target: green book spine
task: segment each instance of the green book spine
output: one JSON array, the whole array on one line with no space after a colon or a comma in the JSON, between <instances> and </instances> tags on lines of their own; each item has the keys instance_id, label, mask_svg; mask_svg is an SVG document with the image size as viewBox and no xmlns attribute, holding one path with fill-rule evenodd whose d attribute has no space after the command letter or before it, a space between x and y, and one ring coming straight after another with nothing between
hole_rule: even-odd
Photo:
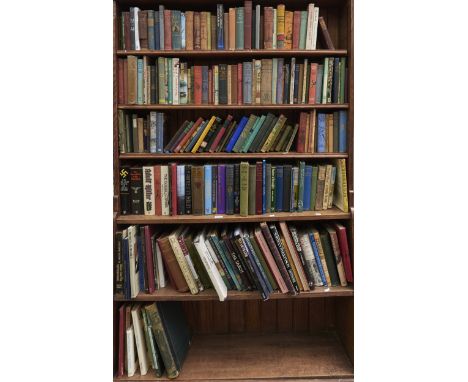
<instances>
[{"instance_id":1,"label":"green book spine","mask_svg":"<svg viewBox=\"0 0 468 382\"><path fill-rule=\"evenodd\" d=\"M249 186L249 166L248 162L241 162L240 167L240 216L248 216L248 212Z\"/></svg>"},{"instance_id":2,"label":"green book spine","mask_svg":"<svg viewBox=\"0 0 468 382\"><path fill-rule=\"evenodd\" d=\"M159 79L158 83L158 87L159 93L158 91L159 104L164 104L166 103L165 90L165 76L166 72L165 65L165 58L163 57L158 57L158 75Z\"/></svg>"},{"instance_id":3,"label":"green book spine","mask_svg":"<svg viewBox=\"0 0 468 382\"><path fill-rule=\"evenodd\" d=\"M272 276L268 266L263 256L263 254L258 245L255 239L254 235L250 235L250 242L260 263L267 278L273 290L279 289L276 283L276 282Z\"/></svg>"},{"instance_id":4,"label":"green book spine","mask_svg":"<svg viewBox=\"0 0 468 382\"><path fill-rule=\"evenodd\" d=\"M339 286L340 282L335 261L334 255L331 244L329 236L327 231L320 231L320 238L322 245L329 274L332 286Z\"/></svg>"},{"instance_id":5,"label":"green book spine","mask_svg":"<svg viewBox=\"0 0 468 382\"><path fill-rule=\"evenodd\" d=\"M130 114L127 113L125 116L125 129L126 137L125 135L126 140L126 144L127 152L133 152L133 142L132 138L133 138L131 127L132 126L131 122L131 118Z\"/></svg>"},{"instance_id":6,"label":"green book spine","mask_svg":"<svg viewBox=\"0 0 468 382\"><path fill-rule=\"evenodd\" d=\"M238 153L239 153L241 148L242 148L244 142L247 138L252 127L254 123L257 118L255 115L251 114L247 123L245 126L232 151Z\"/></svg>"},{"instance_id":7,"label":"green book spine","mask_svg":"<svg viewBox=\"0 0 468 382\"><path fill-rule=\"evenodd\" d=\"M262 125L265 120L266 117L267 116L263 115L259 118L257 117L249 135L246 141L242 147L241 152L246 153L247 153L255 138L259 132Z\"/></svg>"},{"instance_id":8,"label":"green book spine","mask_svg":"<svg viewBox=\"0 0 468 382\"><path fill-rule=\"evenodd\" d=\"M191 236L184 238L185 243L189 252L190 257L199 276L201 282L205 289L211 288L213 287L211 281L203 264L199 254L195 247Z\"/></svg>"},{"instance_id":9,"label":"green book spine","mask_svg":"<svg viewBox=\"0 0 468 382\"><path fill-rule=\"evenodd\" d=\"M288 125L284 131L284 132L281 137L276 146L274 151L279 152L280 152L282 147L284 146L286 141L290 135L292 131L292 125Z\"/></svg>"},{"instance_id":10,"label":"green book spine","mask_svg":"<svg viewBox=\"0 0 468 382\"><path fill-rule=\"evenodd\" d=\"M276 190L275 186L276 182L276 167L274 166L272 166L271 171L271 213L273 213L275 212L276 194Z\"/></svg>"},{"instance_id":11,"label":"green book spine","mask_svg":"<svg viewBox=\"0 0 468 382\"><path fill-rule=\"evenodd\" d=\"M137 62L137 104L143 104L143 91L144 86L143 65L143 59L138 59Z\"/></svg>"},{"instance_id":12,"label":"green book spine","mask_svg":"<svg viewBox=\"0 0 468 382\"><path fill-rule=\"evenodd\" d=\"M345 90L346 84L345 80L346 74L345 76L346 70L346 57L341 57L339 65L340 65L339 70L339 97L338 102L340 103L344 103L345 101Z\"/></svg>"},{"instance_id":13,"label":"green book spine","mask_svg":"<svg viewBox=\"0 0 468 382\"><path fill-rule=\"evenodd\" d=\"M269 113L265 117L264 121L260 127L260 131L259 132L252 143L249 148L249 152L258 152L263 145L264 141L269 133L271 123L275 118L273 114Z\"/></svg>"},{"instance_id":14,"label":"green book spine","mask_svg":"<svg viewBox=\"0 0 468 382\"><path fill-rule=\"evenodd\" d=\"M332 103L332 94L333 78L334 64L334 60L331 56L328 60L328 70L326 95L327 101L328 104Z\"/></svg>"},{"instance_id":15,"label":"green book spine","mask_svg":"<svg viewBox=\"0 0 468 382\"><path fill-rule=\"evenodd\" d=\"M317 188L318 168L317 166L313 166L312 168L311 187L311 210L315 210L316 198Z\"/></svg>"},{"instance_id":16,"label":"green book spine","mask_svg":"<svg viewBox=\"0 0 468 382\"><path fill-rule=\"evenodd\" d=\"M286 117L284 115L280 115L280 116L277 121L271 132L263 146L261 150L261 152L268 152L270 151L273 144L286 121Z\"/></svg>"},{"instance_id":17,"label":"green book spine","mask_svg":"<svg viewBox=\"0 0 468 382\"><path fill-rule=\"evenodd\" d=\"M299 42L299 49L305 49L306 45L306 39L307 19L307 11L301 11L300 33Z\"/></svg>"},{"instance_id":18,"label":"green book spine","mask_svg":"<svg viewBox=\"0 0 468 382\"><path fill-rule=\"evenodd\" d=\"M119 132L118 136L119 142L119 147L120 153L125 153L127 152L126 143L126 134L125 115L123 110L119 110L118 113Z\"/></svg>"},{"instance_id":19,"label":"green book spine","mask_svg":"<svg viewBox=\"0 0 468 382\"><path fill-rule=\"evenodd\" d=\"M244 7L238 7L235 12L236 18L236 29L235 27L236 35L236 45L235 43L236 49L244 49Z\"/></svg>"},{"instance_id":20,"label":"green book spine","mask_svg":"<svg viewBox=\"0 0 468 382\"><path fill-rule=\"evenodd\" d=\"M326 104L327 102L327 94L328 74L329 66L328 61L329 63L329 59L327 56L324 60L324 71L323 76L322 95L322 104Z\"/></svg>"},{"instance_id":21,"label":"green book spine","mask_svg":"<svg viewBox=\"0 0 468 382\"><path fill-rule=\"evenodd\" d=\"M168 91L167 96L167 103L172 105L173 101L173 96L172 98L173 92L173 83L172 78L173 80L172 71L172 58L168 58L167 61L166 73L167 81L167 87Z\"/></svg>"},{"instance_id":22,"label":"green book spine","mask_svg":"<svg viewBox=\"0 0 468 382\"><path fill-rule=\"evenodd\" d=\"M256 213L256 165L249 165L249 173L248 200L248 214L251 215L255 215Z\"/></svg>"},{"instance_id":23,"label":"green book spine","mask_svg":"<svg viewBox=\"0 0 468 382\"><path fill-rule=\"evenodd\" d=\"M277 84L278 58L273 58L272 61L272 79L271 90L272 88L271 97L271 104L276 104L276 96Z\"/></svg>"},{"instance_id":24,"label":"green book spine","mask_svg":"<svg viewBox=\"0 0 468 382\"><path fill-rule=\"evenodd\" d=\"M299 163L299 183L298 188L299 186L298 193L298 204L297 208L298 212L303 212L304 200L304 184L305 166L305 162L301 161Z\"/></svg>"}]
</instances>

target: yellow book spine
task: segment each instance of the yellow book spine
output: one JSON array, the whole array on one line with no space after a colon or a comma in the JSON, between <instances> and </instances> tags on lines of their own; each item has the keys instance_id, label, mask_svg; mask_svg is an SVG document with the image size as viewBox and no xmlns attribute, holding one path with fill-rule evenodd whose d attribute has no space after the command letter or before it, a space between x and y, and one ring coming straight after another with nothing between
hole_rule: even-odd
<instances>
[{"instance_id":1,"label":"yellow book spine","mask_svg":"<svg viewBox=\"0 0 468 382\"><path fill-rule=\"evenodd\" d=\"M277 8L277 24L276 28L277 32L277 48L279 49L283 49L284 47L285 33L285 6L284 4L280 4Z\"/></svg>"},{"instance_id":2,"label":"yellow book spine","mask_svg":"<svg viewBox=\"0 0 468 382\"><path fill-rule=\"evenodd\" d=\"M345 159L339 159L339 170L341 173L341 186L342 190L341 190L343 197L343 211L347 213L349 210L348 202L347 187L346 167L346 163Z\"/></svg>"},{"instance_id":3,"label":"yellow book spine","mask_svg":"<svg viewBox=\"0 0 468 382\"><path fill-rule=\"evenodd\" d=\"M294 274L294 278L295 277L300 290L300 291L304 291L304 287L303 285L295 264L292 257L288 247L287 246L284 238L281 234L281 241L287 257Z\"/></svg>"},{"instance_id":4,"label":"yellow book spine","mask_svg":"<svg viewBox=\"0 0 468 382\"><path fill-rule=\"evenodd\" d=\"M272 145L276 140L277 136L281 130L286 121L286 118L282 115L281 114L277 122L273 128L267 139L261 149L262 153L271 151L270 150Z\"/></svg>"},{"instance_id":5,"label":"yellow book spine","mask_svg":"<svg viewBox=\"0 0 468 382\"><path fill-rule=\"evenodd\" d=\"M178 242L177 238L174 234L169 236L169 241L173 250L175 256L183 275L187 283L192 294L197 294L199 291L194 279L189 270L187 262Z\"/></svg>"},{"instance_id":6,"label":"yellow book spine","mask_svg":"<svg viewBox=\"0 0 468 382\"><path fill-rule=\"evenodd\" d=\"M209 122L205 128L203 132L194 146L191 151L192 153L196 153L197 151L204 139L210 129L216 118L215 116L212 116Z\"/></svg>"}]
</instances>

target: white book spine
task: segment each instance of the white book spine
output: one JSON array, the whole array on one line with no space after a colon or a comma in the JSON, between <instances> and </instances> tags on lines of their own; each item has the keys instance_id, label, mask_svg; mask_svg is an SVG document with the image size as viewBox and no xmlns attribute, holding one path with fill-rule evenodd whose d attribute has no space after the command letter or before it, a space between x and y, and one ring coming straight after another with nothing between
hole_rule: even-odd
<instances>
[{"instance_id":1,"label":"white book spine","mask_svg":"<svg viewBox=\"0 0 468 382\"><path fill-rule=\"evenodd\" d=\"M328 75L329 75L328 72L329 62L328 64L329 58L327 57L324 58L323 71L322 91L322 104L326 104L327 102L327 93Z\"/></svg>"},{"instance_id":2,"label":"white book spine","mask_svg":"<svg viewBox=\"0 0 468 382\"><path fill-rule=\"evenodd\" d=\"M139 19L138 17L140 10L137 6L133 8L134 12L134 18L135 36L135 50L141 50L140 46L139 35Z\"/></svg>"},{"instance_id":3,"label":"white book spine","mask_svg":"<svg viewBox=\"0 0 468 382\"><path fill-rule=\"evenodd\" d=\"M142 324L140 319L139 308L135 308L131 310L132 319L135 335L135 339L140 370L140 375L146 375L148 370L147 352L146 348L145 339L143 331Z\"/></svg>"},{"instance_id":4,"label":"white book spine","mask_svg":"<svg viewBox=\"0 0 468 382\"><path fill-rule=\"evenodd\" d=\"M161 166L161 193L162 211L162 215L167 217L170 213L169 208L169 171L168 166Z\"/></svg>"},{"instance_id":5,"label":"white book spine","mask_svg":"<svg viewBox=\"0 0 468 382\"><path fill-rule=\"evenodd\" d=\"M173 66L172 75L173 77L172 82L173 98L172 96L173 102L174 106L175 105L179 104L179 75L180 69L179 58L172 58L172 66Z\"/></svg>"},{"instance_id":6,"label":"white book spine","mask_svg":"<svg viewBox=\"0 0 468 382\"><path fill-rule=\"evenodd\" d=\"M309 237L307 233L302 233L298 235L300 242L304 254L306 265L312 270L312 274L314 281L315 286L323 286L323 282L322 282L319 270L316 263L312 248L310 242Z\"/></svg>"},{"instance_id":7,"label":"white book spine","mask_svg":"<svg viewBox=\"0 0 468 382\"><path fill-rule=\"evenodd\" d=\"M204 266L217 293L220 301L224 301L227 296L227 288L223 281L209 252L204 243L205 239L203 234L199 234L194 241L194 245L196 249L199 254Z\"/></svg>"},{"instance_id":8,"label":"white book spine","mask_svg":"<svg viewBox=\"0 0 468 382\"><path fill-rule=\"evenodd\" d=\"M290 71L290 77L289 92L290 90L289 98L290 104L293 104L294 102L294 90L295 70L295 59L294 56L291 60Z\"/></svg>"},{"instance_id":9,"label":"white book spine","mask_svg":"<svg viewBox=\"0 0 468 382\"><path fill-rule=\"evenodd\" d=\"M255 17L256 15L255 26L256 29L255 34L255 49L261 49L260 44L260 14L261 10L260 5L256 5L256 10Z\"/></svg>"},{"instance_id":10,"label":"white book spine","mask_svg":"<svg viewBox=\"0 0 468 382\"><path fill-rule=\"evenodd\" d=\"M316 51L317 35L318 26L319 12L319 7L314 7L314 15L312 29L312 49Z\"/></svg>"},{"instance_id":11,"label":"white book spine","mask_svg":"<svg viewBox=\"0 0 468 382\"><path fill-rule=\"evenodd\" d=\"M190 257L189 253L187 253L186 255L185 253L185 258L190 271L200 291L202 291L204 290L204 286L202 285L197 272Z\"/></svg>"},{"instance_id":12,"label":"white book spine","mask_svg":"<svg viewBox=\"0 0 468 382\"><path fill-rule=\"evenodd\" d=\"M138 259L135 226L130 226L127 231L128 233L129 257L130 280L131 296L133 298L137 296L139 292L139 274Z\"/></svg>"},{"instance_id":13,"label":"white book spine","mask_svg":"<svg viewBox=\"0 0 468 382\"><path fill-rule=\"evenodd\" d=\"M314 4L309 4L308 7L307 21L306 40L306 49L308 50L312 49L312 40L313 28L314 8Z\"/></svg>"},{"instance_id":14,"label":"white book spine","mask_svg":"<svg viewBox=\"0 0 468 382\"><path fill-rule=\"evenodd\" d=\"M275 49L277 48L277 9L275 8L273 8L273 33L272 48Z\"/></svg>"},{"instance_id":15,"label":"white book spine","mask_svg":"<svg viewBox=\"0 0 468 382\"><path fill-rule=\"evenodd\" d=\"M136 371L135 347L134 333L133 326L130 326L130 327L126 329L126 342L127 364L127 371L128 377L133 377Z\"/></svg>"},{"instance_id":16,"label":"white book spine","mask_svg":"<svg viewBox=\"0 0 468 382\"><path fill-rule=\"evenodd\" d=\"M154 166L144 166L142 170L143 170L143 181L144 203L144 211L145 215L155 215L155 206L154 183Z\"/></svg>"},{"instance_id":17,"label":"white book spine","mask_svg":"<svg viewBox=\"0 0 468 382\"><path fill-rule=\"evenodd\" d=\"M219 67L218 65L214 65L213 67L214 79L214 104L217 105L219 104Z\"/></svg>"},{"instance_id":18,"label":"white book spine","mask_svg":"<svg viewBox=\"0 0 468 382\"><path fill-rule=\"evenodd\" d=\"M159 288L163 288L167 285L166 284L162 255L158 245L156 245L157 266L157 270L158 270L157 274L158 280L158 284Z\"/></svg>"},{"instance_id":19,"label":"white book spine","mask_svg":"<svg viewBox=\"0 0 468 382\"><path fill-rule=\"evenodd\" d=\"M150 113L150 153L156 153L157 151L157 127L156 116L156 112L152 111Z\"/></svg>"}]
</instances>

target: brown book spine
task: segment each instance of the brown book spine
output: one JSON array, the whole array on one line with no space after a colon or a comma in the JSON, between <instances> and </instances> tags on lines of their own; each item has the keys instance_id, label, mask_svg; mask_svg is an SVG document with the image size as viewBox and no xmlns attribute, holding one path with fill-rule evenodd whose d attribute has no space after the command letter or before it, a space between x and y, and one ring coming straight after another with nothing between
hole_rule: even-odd
<instances>
[{"instance_id":1,"label":"brown book spine","mask_svg":"<svg viewBox=\"0 0 468 382\"><path fill-rule=\"evenodd\" d=\"M272 59L261 59L261 85L260 89L261 89L260 99L262 104L272 104Z\"/></svg>"},{"instance_id":2,"label":"brown book spine","mask_svg":"<svg viewBox=\"0 0 468 382\"><path fill-rule=\"evenodd\" d=\"M208 71L208 102L209 104L213 104L214 103L213 98L214 93L213 90L213 70L210 68Z\"/></svg>"},{"instance_id":3,"label":"brown book spine","mask_svg":"<svg viewBox=\"0 0 468 382\"><path fill-rule=\"evenodd\" d=\"M284 48L287 49L292 49L293 37L293 12L289 11L285 11L285 33Z\"/></svg>"},{"instance_id":4,"label":"brown book spine","mask_svg":"<svg viewBox=\"0 0 468 382\"><path fill-rule=\"evenodd\" d=\"M252 1L248 0L244 1L244 49L251 49L252 35Z\"/></svg>"},{"instance_id":5,"label":"brown book spine","mask_svg":"<svg viewBox=\"0 0 468 382\"><path fill-rule=\"evenodd\" d=\"M198 105L202 104L202 67L198 65L197 65L193 67L194 69L194 103Z\"/></svg>"},{"instance_id":6,"label":"brown book spine","mask_svg":"<svg viewBox=\"0 0 468 382\"><path fill-rule=\"evenodd\" d=\"M325 21L323 17L321 15L318 20L319 25L319 29L321 33L322 41L326 49L330 49L333 50L335 49Z\"/></svg>"},{"instance_id":7,"label":"brown book spine","mask_svg":"<svg viewBox=\"0 0 468 382\"><path fill-rule=\"evenodd\" d=\"M175 153L178 153L185 144L187 142L194 132L203 121L203 120L200 116L198 119L186 134L181 140L178 144L174 150Z\"/></svg>"},{"instance_id":8,"label":"brown book spine","mask_svg":"<svg viewBox=\"0 0 468 382\"><path fill-rule=\"evenodd\" d=\"M311 104L315 104L316 102L315 94L316 92L316 84L317 76L318 64L316 63L311 63L310 70L309 94L308 103Z\"/></svg>"},{"instance_id":9,"label":"brown book spine","mask_svg":"<svg viewBox=\"0 0 468 382\"><path fill-rule=\"evenodd\" d=\"M171 197L171 215L176 216L177 214L177 164L175 163L171 163L170 166L170 179L171 187L170 191Z\"/></svg>"},{"instance_id":10,"label":"brown book spine","mask_svg":"<svg viewBox=\"0 0 468 382\"><path fill-rule=\"evenodd\" d=\"M211 26L211 50L216 50L217 48L217 40L216 42L217 35L216 30L217 32L217 23L216 16L214 15L210 15L210 14L207 16L211 18L210 28Z\"/></svg>"},{"instance_id":11,"label":"brown book spine","mask_svg":"<svg viewBox=\"0 0 468 382\"><path fill-rule=\"evenodd\" d=\"M209 13L208 15L207 12L201 12L200 23L200 42L201 50L207 50L208 48L208 22L207 17L209 17Z\"/></svg>"},{"instance_id":12,"label":"brown book spine","mask_svg":"<svg viewBox=\"0 0 468 382\"><path fill-rule=\"evenodd\" d=\"M297 136L296 151L299 153L303 153L305 148L306 132L306 121L307 113L301 112L300 115L299 123L298 138Z\"/></svg>"},{"instance_id":13,"label":"brown book spine","mask_svg":"<svg viewBox=\"0 0 468 382\"><path fill-rule=\"evenodd\" d=\"M262 162L256 162L256 177L255 198L255 208L256 214L260 215L263 213L262 208L262 202L263 170L263 166Z\"/></svg>"},{"instance_id":14,"label":"brown book spine","mask_svg":"<svg viewBox=\"0 0 468 382\"><path fill-rule=\"evenodd\" d=\"M194 12L192 11L187 11L185 12L186 24L185 30L186 34L186 50L193 50L194 48L194 39L193 41L194 33Z\"/></svg>"},{"instance_id":15,"label":"brown book spine","mask_svg":"<svg viewBox=\"0 0 468 382\"><path fill-rule=\"evenodd\" d=\"M155 207L155 214L156 216L160 216L162 215L161 194L161 166L159 165L155 165L154 168L154 185Z\"/></svg>"},{"instance_id":16,"label":"brown book spine","mask_svg":"<svg viewBox=\"0 0 468 382\"><path fill-rule=\"evenodd\" d=\"M243 101L243 67L242 63L238 63L237 66L237 81L238 79L237 86L237 103L242 105Z\"/></svg>"},{"instance_id":17,"label":"brown book spine","mask_svg":"<svg viewBox=\"0 0 468 382\"><path fill-rule=\"evenodd\" d=\"M238 82L237 81L238 69L236 64L230 66L231 68L231 100L232 104L237 103L238 99L237 98Z\"/></svg>"},{"instance_id":18,"label":"brown book spine","mask_svg":"<svg viewBox=\"0 0 468 382\"><path fill-rule=\"evenodd\" d=\"M124 22L124 29L125 39L124 44L125 42L124 49L126 50L130 50L131 48L131 42L130 23L130 13L128 12L123 12Z\"/></svg>"},{"instance_id":19,"label":"brown book spine","mask_svg":"<svg viewBox=\"0 0 468 382\"><path fill-rule=\"evenodd\" d=\"M171 10L164 10L164 50L172 50L172 37L171 18L172 20L171 14Z\"/></svg>"},{"instance_id":20,"label":"brown book spine","mask_svg":"<svg viewBox=\"0 0 468 382\"><path fill-rule=\"evenodd\" d=\"M128 103L131 104L136 104L137 98L137 57L135 56L128 56Z\"/></svg>"},{"instance_id":21,"label":"brown book spine","mask_svg":"<svg viewBox=\"0 0 468 382\"><path fill-rule=\"evenodd\" d=\"M224 49L224 50L228 50L229 48L229 13L227 12L225 12L223 16L223 22L224 20L223 29Z\"/></svg>"},{"instance_id":22,"label":"brown book spine","mask_svg":"<svg viewBox=\"0 0 468 382\"><path fill-rule=\"evenodd\" d=\"M316 126L316 110L312 110L309 115L309 129L308 152L314 153L315 151L315 146Z\"/></svg>"},{"instance_id":23,"label":"brown book spine","mask_svg":"<svg viewBox=\"0 0 468 382\"><path fill-rule=\"evenodd\" d=\"M124 75L124 65L125 59L118 59L118 63L117 61L118 67L118 103L123 105L124 101L124 96L125 92L124 85L125 80Z\"/></svg>"},{"instance_id":24,"label":"brown book spine","mask_svg":"<svg viewBox=\"0 0 468 382\"><path fill-rule=\"evenodd\" d=\"M194 28L193 32L194 36L194 50L200 50L201 48L201 16L200 12L194 12Z\"/></svg>"},{"instance_id":25,"label":"brown book spine","mask_svg":"<svg viewBox=\"0 0 468 382\"><path fill-rule=\"evenodd\" d=\"M161 252L163 260L166 266L166 269L175 288L179 292L188 292L189 288L178 263L169 241L169 237L164 237L156 240Z\"/></svg>"},{"instance_id":26,"label":"brown book spine","mask_svg":"<svg viewBox=\"0 0 468 382\"><path fill-rule=\"evenodd\" d=\"M327 114L326 122L327 132L327 138L328 148L328 152L333 152L333 143L334 139L333 130L333 114Z\"/></svg>"},{"instance_id":27,"label":"brown book spine","mask_svg":"<svg viewBox=\"0 0 468 382\"><path fill-rule=\"evenodd\" d=\"M123 103L126 104L128 103L128 63L126 59L123 59L123 76L124 80L123 85Z\"/></svg>"},{"instance_id":28,"label":"brown book spine","mask_svg":"<svg viewBox=\"0 0 468 382\"><path fill-rule=\"evenodd\" d=\"M263 30L264 36L264 49L272 49L273 47L273 8L271 7L265 7L264 10L264 32Z\"/></svg>"},{"instance_id":29,"label":"brown book spine","mask_svg":"<svg viewBox=\"0 0 468 382\"><path fill-rule=\"evenodd\" d=\"M316 197L315 210L323 210L323 204L324 192L325 184L326 166L322 165L321 164L318 168L318 177L317 182Z\"/></svg>"},{"instance_id":30,"label":"brown book spine","mask_svg":"<svg viewBox=\"0 0 468 382\"><path fill-rule=\"evenodd\" d=\"M229 36L228 40L229 44L229 50L235 50L235 45L236 31L235 26L236 28L235 8L229 8Z\"/></svg>"},{"instance_id":31,"label":"brown book spine","mask_svg":"<svg viewBox=\"0 0 468 382\"><path fill-rule=\"evenodd\" d=\"M194 215L203 215L204 211L204 166L192 166L192 206Z\"/></svg>"},{"instance_id":32,"label":"brown book spine","mask_svg":"<svg viewBox=\"0 0 468 382\"><path fill-rule=\"evenodd\" d=\"M147 24L148 16L148 12L146 11L140 11L138 15L138 29L140 44L140 48L143 49L148 49L148 22Z\"/></svg>"},{"instance_id":33,"label":"brown book spine","mask_svg":"<svg viewBox=\"0 0 468 382\"><path fill-rule=\"evenodd\" d=\"M301 15L301 11L294 11L293 20L293 26L292 45L292 49L296 50L299 49L300 31Z\"/></svg>"}]
</instances>

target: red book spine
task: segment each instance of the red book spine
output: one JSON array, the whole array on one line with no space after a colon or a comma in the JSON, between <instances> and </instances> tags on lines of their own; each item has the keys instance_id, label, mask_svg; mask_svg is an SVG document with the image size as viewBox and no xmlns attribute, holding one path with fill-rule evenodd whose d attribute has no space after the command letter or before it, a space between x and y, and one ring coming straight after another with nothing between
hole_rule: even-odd
<instances>
[{"instance_id":1,"label":"red book spine","mask_svg":"<svg viewBox=\"0 0 468 382\"><path fill-rule=\"evenodd\" d=\"M195 104L200 105L202 102L202 67L198 65L197 65L193 67L194 73L194 98Z\"/></svg>"},{"instance_id":2,"label":"red book spine","mask_svg":"<svg viewBox=\"0 0 468 382\"><path fill-rule=\"evenodd\" d=\"M200 116L198 119L192 127L187 133L184 137L179 143L174 150L175 153L179 152L181 149L192 135L200 124L204 121L203 120Z\"/></svg>"},{"instance_id":3,"label":"red book spine","mask_svg":"<svg viewBox=\"0 0 468 382\"><path fill-rule=\"evenodd\" d=\"M131 48L131 41L130 22L130 13L128 12L124 12L124 24L125 44L125 50L130 50Z\"/></svg>"},{"instance_id":4,"label":"red book spine","mask_svg":"<svg viewBox=\"0 0 468 382\"><path fill-rule=\"evenodd\" d=\"M300 114L299 125L299 129L297 135L297 142L296 151L299 153L303 153L305 149L306 132L307 124L307 113L301 112Z\"/></svg>"},{"instance_id":5,"label":"red book spine","mask_svg":"<svg viewBox=\"0 0 468 382\"><path fill-rule=\"evenodd\" d=\"M154 165L154 184L155 206L155 214L156 216L160 216L162 215L161 194L161 167L160 165L156 165L155 167Z\"/></svg>"},{"instance_id":6,"label":"red book spine","mask_svg":"<svg viewBox=\"0 0 468 382\"><path fill-rule=\"evenodd\" d=\"M353 282L353 276L351 262L348 245L346 230L346 228L342 226L337 225L335 226L337 234L339 246L343 260L346 278L347 282Z\"/></svg>"},{"instance_id":7,"label":"red book spine","mask_svg":"<svg viewBox=\"0 0 468 382\"><path fill-rule=\"evenodd\" d=\"M125 353L125 331L126 327L125 322L125 305L123 304L119 309L119 336L118 359L118 376L124 376Z\"/></svg>"},{"instance_id":8,"label":"red book spine","mask_svg":"<svg viewBox=\"0 0 468 382\"><path fill-rule=\"evenodd\" d=\"M123 103L126 104L128 103L128 97L127 93L128 89L128 63L126 59L124 59L123 62L123 79L124 77L123 86L124 88L123 93L124 97L123 98Z\"/></svg>"},{"instance_id":9,"label":"red book spine","mask_svg":"<svg viewBox=\"0 0 468 382\"><path fill-rule=\"evenodd\" d=\"M256 214L260 215L264 212L262 210L263 182L263 166L262 162L256 162L256 191L255 189L256 195L256 200L255 204L256 210Z\"/></svg>"},{"instance_id":10,"label":"red book spine","mask_svg":"<svg viewBox=\"0 0 468 382\"><path fill-rule=\"evenodd\" d=\"M211 146L209 150L209 152L215 152L218 145L227 128L230 124L232 120L232 116L230 115L228 115L225 122L217 135Z\"/></svg>"},{"instance_id":11,"label":"red book spine","mask_svg":"<svg viewBox=\"0 0 468 382\"><path fill-rule=\"evenodd\" d=\"M164 10L164 50L171 50L172 48L172 41L171 20L171 10Z\"/></svg>"},{"instance_id":12,"label":"red book spine","mask_svg":"<svg viewBox=\"0 0 468 382\"><path fill-rule=\"evenodd\" d=\"M145 243L146 258L146 262L148 281L148 287L149 293L153 293L155 290L155 282L154 267L153 260L152 245L151 241L152 231L149 225L144 227Z\"/></svg>"},{"instance_id":13,"label":"red book spine","mask_svg":"<svg viewBox=\"0 0 468 382\"><path fill-rule=\"evenodd\" d=\"M248 0L244 1L244 49L251 49L252 31L252 1Z\"/></svg>"},{"instance_id":14,"label":"red book spine","mask_svg":"<svg viewBox=\"0 0 468 382\"><path fill-rule=\"evenodd\" d=\"M209 104L213 104L214 103L213 98L213 70L210 68L208 72L208 102Z\"/></svg>"},{"instance_id":15,"label":"red book spine","mask_svg":"<svg viewBox=\"0 0 468 382\"><path fill-rule=\"evenodd\" d=\"M272 49L273 47L273 8L271 7L265 7L264 10L264 49Z\"/></svg>"},{"instance_id":16,"label":"red book spine","mask_svg":"<svg viewBox=\"0 0 468 382\"><path fill-rule=\"evenodd\" d=\"M243 102L243 92L242 94L243 88L243 78L242 74L243 72L243 68L242 63L238 63L237 66L237 102L238 104L242 104Z\"/></svg>"},{"instance_id":17,"label":"red book spine","mask_svg":"<svg viewBox=\"0 0 468 382\"><path fill-rule=\"evenodd\" d=\"M123 105L124 101L124 63L125 59L118 59L118 103Z\"/></svg>"},{"instance_id":18,"label":"red book spine","mask_svg":"<svg viewBox=\"0 0 468 382\"><path fill-rule=\"evenodd\" d=\"M293 18L293 33L292 48L295 49L299 49L300 32L301 12L299 11L294 11Z\"/></svg>"},{"instance_id":19,"label":"red book spine","mask_svg":"<svg viewBox=\"0 0 468 382\"><path fill-rule=\"evenodd\" d=\"M171 199L171 215L176 216L177 214L177 165L176 163L172 163L170 164L171 174L171 180L170 178L171 186L171 193L170 191Z\"/></svg>"},{"instance_id":20,"label":"red book spine","mask_svg":"<svg viewBox=\"0 0 468 382\"><path fill-rule=\"evenodd\" d=\"M317 76L318 64L316 63L311 63L310 73L309 94L309 98L308 103L311 104L315 104L316 102L316 97L315 99L316 91L316 84Z\"/></svg>"}]
</instances>

